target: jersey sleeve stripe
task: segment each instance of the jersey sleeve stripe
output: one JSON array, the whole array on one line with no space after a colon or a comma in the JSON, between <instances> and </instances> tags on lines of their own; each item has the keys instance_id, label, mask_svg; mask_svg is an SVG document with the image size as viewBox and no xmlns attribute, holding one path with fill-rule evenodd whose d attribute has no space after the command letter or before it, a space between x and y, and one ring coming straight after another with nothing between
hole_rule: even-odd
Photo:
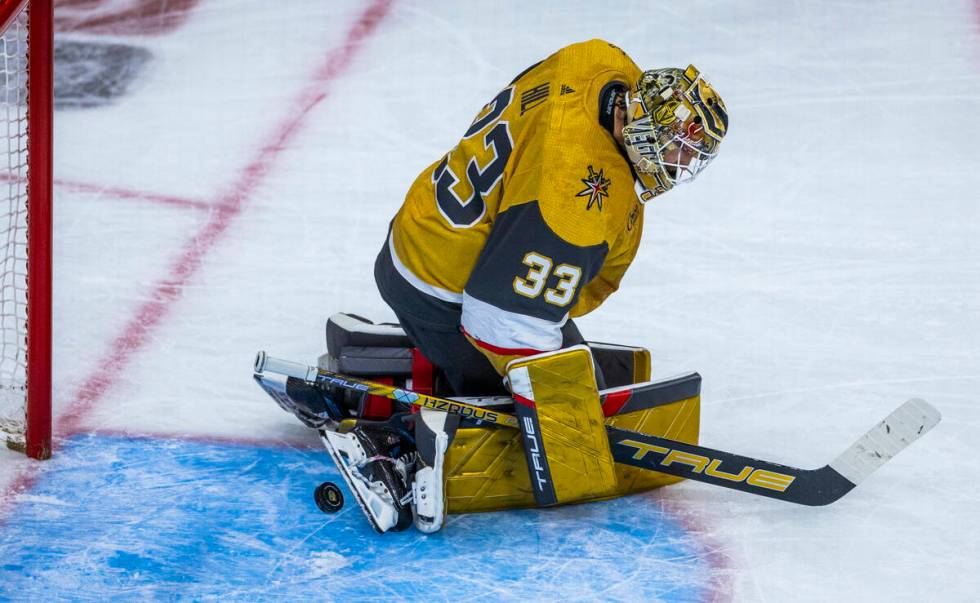
<instances>
[{"instance_id":1,"label":"jersey sleeve stripe","mask_svg":"<svg viewBox=\"0 0 980 603\"><path fill-rule=\"evenodd\" d=\"M561 330L568 317L567 312L560 322L556 322L508 311L471 296L464 291L463 296L461 324L467 334L493 352L492 346L512 354L537 353L560 349L563 337Z\"/></svg>"},{"instance_id":2,"label":"jersey sleeve stripe","mask_svg":"<svg viewBox=\"0 0 980 603\"><path fill-rule=\"evenodd\" d=\"M526 348L507 348L501 347L482 341L466 330L465 327L461 327L463 333L469 336L472 341L481 348L498 355L507 356L525 356L539 354L543 352L541 350Z\"/></svg>"}]
</instances>

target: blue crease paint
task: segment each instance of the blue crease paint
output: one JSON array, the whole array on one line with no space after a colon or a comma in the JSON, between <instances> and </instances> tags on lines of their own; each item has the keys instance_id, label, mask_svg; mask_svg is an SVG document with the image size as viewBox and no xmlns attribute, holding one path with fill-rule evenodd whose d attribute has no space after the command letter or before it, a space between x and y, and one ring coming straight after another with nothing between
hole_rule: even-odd
<instances>
[{"instance_id":1,"label":"blue crease paint","mask_svg":"<svg viewBox=\"0 0 980 603\"><path fill-rule=\"evenodd\" d=\"M219 597L240 600L311 598L323 600L402 598L456 599L490 595L503 599L584 599L698 601L706 596L711 568L691 534L660 508L656 495L640 495L612 501L553 509L451 516L443 532L427 537L414 530L377 536L368 525L344 485L347 506L335 515L323 515L313 504L312 491L322 480L342 481L324 451L83 434L68 441L31 490L12 507L0 534L0 599L202 599Z\"/></svg>"}]
</instances>

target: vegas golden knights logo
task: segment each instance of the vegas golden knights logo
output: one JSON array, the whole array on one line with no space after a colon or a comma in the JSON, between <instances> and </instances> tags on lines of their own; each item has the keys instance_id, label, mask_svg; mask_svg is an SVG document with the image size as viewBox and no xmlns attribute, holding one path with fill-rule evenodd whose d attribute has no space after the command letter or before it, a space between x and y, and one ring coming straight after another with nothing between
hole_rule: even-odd
<instances>
[{"instance_id":1,"label":"vegas golden knights logo","mask_svg":"<svg viewBox=\"0 0 980 603\"><path fill-rule=\"evenodd\" d=\"M589 197L586 209L590 210L595 204L601 213L603 199L608 196L608 189L611 183L609 179L604 178L603 171L601 168L597 174L592 165L588 165L589 177L581 179L581 182L586 185L585 189L577 193L576 197Z\"/></svg>"}]
</instances>

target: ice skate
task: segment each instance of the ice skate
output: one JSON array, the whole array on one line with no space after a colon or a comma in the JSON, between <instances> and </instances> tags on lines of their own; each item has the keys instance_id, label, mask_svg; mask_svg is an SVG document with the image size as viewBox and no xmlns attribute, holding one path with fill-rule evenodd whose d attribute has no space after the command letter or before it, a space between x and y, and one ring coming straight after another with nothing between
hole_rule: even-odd
<instances>
[{"instance_id":1,"label":"ice skate","mask_svg":"<svg viewBox=\"0 0 980 603\"><path fill-rule=\"evenodd\" d=\"M388 530L401 531L412 523L411 492L406 484L412 467L414 455L406 453L406 436L386 423L359 421L350 431L343 433L330 430L320 430L321 438L362 510L376 531L382 534Z\"/></svg>"}]
</instances>

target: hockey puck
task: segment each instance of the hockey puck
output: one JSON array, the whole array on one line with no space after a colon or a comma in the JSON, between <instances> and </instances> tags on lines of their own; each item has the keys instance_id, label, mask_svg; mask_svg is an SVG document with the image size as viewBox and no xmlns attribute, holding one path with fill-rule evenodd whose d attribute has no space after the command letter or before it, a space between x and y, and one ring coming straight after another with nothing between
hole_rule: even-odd
<instances>
[{"instance_id":1,"label":"hockey puck","mask_svg":"<svg viewBox=\"0 0 980 603\"><path fill-rule=\"evenodd\" d=\"M344 502L343 494L336 484L329 482L324 482L317 487L314 493L314 499L316 504L321 511L325 513L335 513L343 508Z\"/></svg>"}]
</instances>

